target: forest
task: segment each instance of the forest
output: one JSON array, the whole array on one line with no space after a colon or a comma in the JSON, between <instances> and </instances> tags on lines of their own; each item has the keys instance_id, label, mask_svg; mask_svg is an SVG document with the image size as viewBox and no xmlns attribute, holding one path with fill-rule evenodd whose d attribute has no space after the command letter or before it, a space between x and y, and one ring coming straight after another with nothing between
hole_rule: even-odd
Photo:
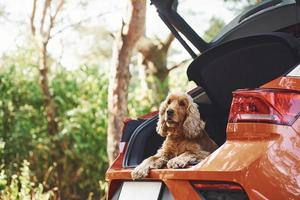
<instances>
[{"instance_id":1,"label":"forest","mask_svg":"<svg viewBox=\"0 0 300 200\"><path fill-rule=\"evenodd\" d=\"M160 103L170 91L187 91L195 87L194 83L188 82L185 71L191 59L158 18L149 1L143 0L110 1L82 0L29 0L21 1L0 1L0 45L0 107L0 199L6 200L17 199L23 200L30 199L53 200L66 199L74 200L81 199L104 199L107 186L104 173L117 154L119 139L123 121L128 116L132 118L157 110ZM254 1L216 0L203 3L201 10L192 10L194 0L182 0L182 11L190 20L198 21L199 33L208 41L215 36L226 23L241 9ZM206 4L222 7L222 11L204 12Z\"/></svg>"}]
</instances>

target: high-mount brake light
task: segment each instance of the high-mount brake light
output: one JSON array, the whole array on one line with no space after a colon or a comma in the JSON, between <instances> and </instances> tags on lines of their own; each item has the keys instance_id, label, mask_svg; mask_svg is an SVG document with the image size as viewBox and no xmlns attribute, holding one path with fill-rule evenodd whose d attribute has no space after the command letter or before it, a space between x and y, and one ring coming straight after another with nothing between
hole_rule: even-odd
<instances>
[{"instance_id":1,"label":"high-mount brake light","mask_svg":"<svg viewBox=\"0 0 300 200\"><path fill-rule=\"evenodd\" d=\"M300 93L295 91L274 89L257 89L253 90L238 90L233 93L233 98L229 118L229 123L246 122L253 122L270 123L286 125L290 125L298 118L300 111Z\"/></svg>"}]
</instances>

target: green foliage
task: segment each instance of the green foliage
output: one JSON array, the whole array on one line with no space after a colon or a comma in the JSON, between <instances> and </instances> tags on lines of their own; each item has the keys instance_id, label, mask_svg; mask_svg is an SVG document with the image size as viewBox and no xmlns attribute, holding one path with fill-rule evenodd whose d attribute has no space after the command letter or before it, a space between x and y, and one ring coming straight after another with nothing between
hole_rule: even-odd
<instances>
[{"instance_id":1,"label":"green foliage","mask_svg":"<svg viewBox=\"0 0 300 200\"><path fill-rule=\"evenodd\" d=\"M35 199L44 200L48 200L52 197L54 197L54 192L50 190L51 191L44 192L44 189L42 184L36 184L30 180L30 175L29 162L25 160L24 160L21 167L18 175L13 175L10 180L10 182L8 185L7 177L4 170L2 169L0 173L0 181L1 187L0 191L1 199L6 200L28 200Z\"/></svg>"},{"instance_id":2,"label":"green foliage","mask_svg":"<svg viewBox=\"0 0 300 200\"><path fill-rule=\"evenodd\" d=\"M29 166L29 162L25 160L23 161L19 170L17 170L17 174L13 174L9 180L8 177L5 171L5 166L3 162L3 160L1 160L0 165L1 163L0 170L0 199L3 200L29 200L31 199L48 200L55 195L54 194L51 190L47 192L45 192L42 184L35 184L31 179ZM1 157L2 159L3 152L5 145L4 141L0 141L0 151Z\"/></svg>"},{"instance_id":3,"label":"green foliage","mask_svg":"<svg viewBox=\"0 0 300 200\"><path fill-rule=\"evenodd\" d=\"M10 67L1 68L0 73L0 136L4 141L6 143L4 155L5 162L10 168L14 168L13 162L19 163L35 150L34 149L46 141L44 141L46 134L46 122L43 116L43 106L41 93L37 83L36 85L37 77L33 70L15 65L11 65ZM13 158L13 160L7 159L5 158ZM38 137L38 141L34 139Z\"/></svg>"},{"instance_id":4,"label":"green foliage","mask_svg":"<svg viewBox=\"0 0 300 200\"><path fill-rule=\"evenodd\" d=\"M207 41L211 41L216 35L217 34L218 34L225 25L225 22L222 20L218 18L214 17L213 16L210 20L210 26L205 32L203 38Z\"/></svg>"},{"instance_id":5,"label":"green foliage","mask_svg":"<svg viewBox=\"0 0 300 200\"><path fill-rule=\"evenodd\" d=\"M58 110L59 134L54 136L48 135L42 95L39 85L39 79L37 67L31 64L34 59L29 52L22 55L15 55L4 59L5 66L0 69L0 139L6 144L1 156L6 169L0 173L0 188L7 187L10 194L23 189L18 186L25 184L23 188L28 188L29 179L43 183L43 189L50 191L57 186L61 189L60 195L69 199L84 199L91 195L96 199L103 195L100 189L104 189L102 183L101 187L99 181L104 179L104 175L107 168L106 146L107 110L107 92L108 78L95 66L85 67L72 71L68 71L62 68L51 73L50 83L51 89ZM19 167L23 160L30 162L31 173L25 174L29 165L24 163L19 174ZM41 191L41 185L29 189L33 191ZM24 195L29 190L24 189ZM64 173L58 173L60 169Z\"/></svg>"},{"instance_id":6,"label":"green foliage","mask_svg":"<svg viewBox=\"0 0 300 200\"><path fill-rule=\"evenodd\" d=\"M168 93L169 87L169 83L167 78L164 82L163 80L163 82L159 80L154 76L149 76L146 81L147 87L148 88L142 88L140 82L142 81L135 78L137 77L133 77L129 89L129 102L128 106L129 114L130 117L137 117L143 115L152 111L158 110L160 102L162 102Z\"/></svg>"},{"instance_id":7,"label":"green foliage","mask_svg":"<svg viewBox=\"0 0 300 200\"><path fill-rule=\"evenodd\" d=\"M71 166L69 169L64 171L65 176L64 180L68 180L65 184L68 188L72 183L74 188L79 191L87 191L89 187L95 195L99 197L99 180L104 178L104 174L107 167L106 145L107 113L107 86L108 84L106 76L102 74L95 68L87 68L83 71L79 71L67 72L62 70L57 75L57 79L53 79L53 88L56 88L55 93L55 99L60 109L60 128L59 141L63 140L65 148L64 153L65 159L63 160L64 165ZM88 193L83 196L87 197Z\"/></svg>"}]
</instances>

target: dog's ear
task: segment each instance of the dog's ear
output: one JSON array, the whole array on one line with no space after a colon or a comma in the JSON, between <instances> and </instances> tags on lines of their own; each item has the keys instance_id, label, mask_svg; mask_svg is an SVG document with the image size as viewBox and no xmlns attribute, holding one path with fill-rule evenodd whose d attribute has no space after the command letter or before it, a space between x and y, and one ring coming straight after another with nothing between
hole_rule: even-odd
<instances>
[{"instance_id":1,"label":"dog's ear","mask_svg":"<svg viewBox=\"0 0 300 200\"><path fill-rule=\"evenodd\" d=\"M190 103L187 110L187 115L185 120L183 124L183 132L187 138L193 139L191 138L201 137L204 131L205 126L205 122L200 118L200 113L199 113L197 104L193 102L190 102Z\"/></svg>"},{"instance_id":2,"label":"dog's ear","mask_svg":"<svg viewBox=\"0 0 300 200\"><path fill-rule=\"evenodd\" d=\"M164 118L164 116L166 109L167 99L160 104L159 113L159 118L156 129L157 133L161 135L162 137L166 137L167 135L167 129L166 122Z\"/></svg>"}]
</instances>

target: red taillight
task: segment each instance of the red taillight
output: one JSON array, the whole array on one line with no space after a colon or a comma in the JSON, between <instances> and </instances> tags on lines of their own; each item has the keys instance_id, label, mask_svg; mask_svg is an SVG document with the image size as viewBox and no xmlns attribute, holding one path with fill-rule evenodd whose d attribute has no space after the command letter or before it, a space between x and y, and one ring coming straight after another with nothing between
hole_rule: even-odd
<instances>
[{"instance_id":1,"label":"red taillight","mask_svg":"<svg viewBox=\"0 0 300 200\"><path fill-rule=\"evenodd\" d=\"M255 90L238 90L233 93L233 97L229 119L229 123L244 122L256 122L271 123L287 125L291 125L297 118L300 112L300 93L294 91L286 90L264 89L257 89Z\"/></svg>"}]
</instances>

